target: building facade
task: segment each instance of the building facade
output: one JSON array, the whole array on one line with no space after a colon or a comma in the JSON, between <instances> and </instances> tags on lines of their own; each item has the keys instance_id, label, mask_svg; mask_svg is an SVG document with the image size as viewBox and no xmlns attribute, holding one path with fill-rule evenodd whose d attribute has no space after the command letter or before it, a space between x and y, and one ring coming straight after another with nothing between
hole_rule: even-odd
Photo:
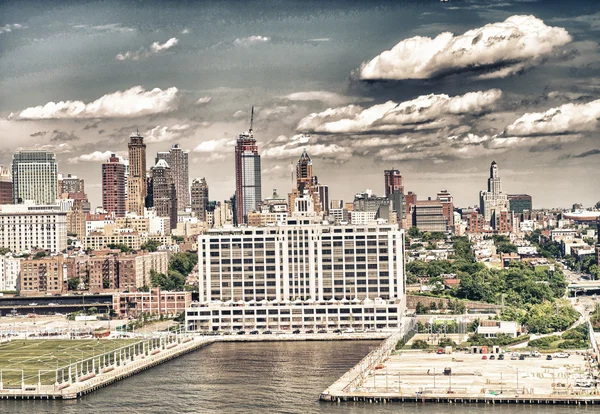
<instances>
[{"instance_id":1,"label":"building facade","mask_svg":"<svg viewBox=\"0 0 600 414\"><path fill-rule=\"evenodd\" d=\"M67 248L67 213L56 206L48 206L28 204L6 205L0 206L0 247L6 248L13 253L20 253L40 249L52 252L59 252Z\"/></svg>"},{"instance_id":2,"label":"building facade","mask_svg":"<svg viewBox=\"0 0 600 414\"><path fill-rule=\"evenodd\" d=\"M127 200L126 189L127 185L126 172L126 167L115 154L111 154L111 156L106 162L102 164L102 208L108 213L114 213L115 217L124 217L126 213L127 208L126 204Z\"/></svg>"},{"instance_id":3,"label":"building facade","mask_svg":"<svg viewBox=\"0 0 600 414\"><path fill-rule=\"evenodd\" d=\"M169 152L157 152L156 163L161 159L165 160L170 167L173 183L175 187L177 202L177 210L184 211L186 207L190 205L189 178L189 173L188 152L181 149L179 144L174 144L171 148Z\"/></svg>"},{"instance_id":4,"label":"building facade","mask_svg":"<svg viewBox=\"0 0 600 414\"><path fill-rule=\"evenodd\" d=\"M17 152L13 155L12 168L12 197L13 203L22 203L27 200L31 200L38 204L51 204L55 203L58 197L57 184L57 167L55 154L45 151L30 150Z\"/></svg>"},{"instance_id":5,"label":"building facade","mask_svg":"<svg viewBox=\"0 0 600 414\"><path fill-rule=\"evenodd\" d=\"M412 205L413 225L423 232L427 231L432 232L445 232L447 229L447 218L445 217L442 203L438 200L419 200L414 204Z\"/></svg>"},{"instance_id":6,"label":"building facade","mask_svg":"<svg viewBox=\"0 0 600 414\"><path fill-rule=\"evenodd\" d=\"M399 170L395 169L389 170L384 170L384 181L385 195L387 198L391 198L392 194L397 191L404 193L404 188L403 183L402 176Z\"/></svg>"},{"instance_id":7,"label":"building facade","mask_svg":"<svg viewBox=\"0 0 600 414\"><path fill-rule=\"evenodd\" d=\"M75 176L70 174L64 175L59 173L57 180L58 190L58 194L73 193L85 193L84 180Z\"/></svg>"},{"instance_id":8,"label":"building facade","mask_svg":"<svg viewBox=\"0 0 600 414\"><path fill-rule=\"evenodd\" d=\"M129 157L129 168L127 180L127 211L142 215L144 214L145 199L147 194L146 177L146 145L143 140L143 137L137 133L130 137L130 141L128 145Z\"/></svg>"},{"instance_id":9,"label":"building facade","mask_svg":"<svg viewBox=\"0 0 600 414\"><path fill-rule=\"evenodd\" d=\"M249 131L239 135L235 149L235 163L236 191L235 195L236 205L235 217L237 225L247 223L247 216L249 212L257 211L262 199L261 170L261 162L256 141L254 137L251 124Z\"/></svg>"},{"instance_id":10,"label":"building facade","mask_svg":"<svg viewBox=\"0 0 600 414\"><path fill-rule=\"evenodd\" d=\"M200 222L207 222L207 211L209 199L209 188L205 178L204 177L200 179L195 179L192 181L191 192L191 205L192 211L196 216Z\"/></svg>"},{"instance_id":11,"label":"building facade","mask_svg":"<svg viewBox=\"0 0 600 414\"><path fill-rule=\"evenodd\" d=\"M64 294L68 289L68 270L67 259L62 256L56 256L46 257L39 259L26 259L21 262L20 283L20 294L24 296L42 293L49 294Z\"/></svg>"},{"instance_id":12,"label":"building facade","mask_svg":"<svg viewBox=\"0 0 600 414\"><path fill-rule=\"evenodd\" d=\"M138 317L145 314L155 316L166 316L170 317L178 315L191 305L191 292L178 292L162 291L158 288L154 288L147 292L140 292L118 293L113 296L113 309L118 316L123 317Z\"/></svg>"},{"instance_id":13,"label":"building facade","mask_svg":"<svg viewBox=\"0 0 600 414\"><path fill-rule=\"evenodd\" d=\"M390 328L397 327L405 305L404 232L393 227L376 225L358 226L284 225L269 227L211 231L199 237L199 305L187 310L186 319L189 330L265 329L276 325L278 329L313 328L320 324L326 328L354 325L361 328Z\"/></svg>"},{"instance_id":14,"label":"building facade","mask_svg":"<svg viewBox=\"0 0 600 414\"><path fill-rule=\"evenodd\" d=\"M0 256L0 292L12 291L16 291L20 290L20 264L22 260L21 258L13 257L9 255Z\"/></svg>"},{"instance_id":15,"label":"building facade","mask_svg":"<svg viewBox=\"0 0 600 414\"><path fill-rule=\"evenodd\" d=\"M12 204L13 200L12 195L12 180L9 169L4 166L0 166L0 205L7 204Z\"/></svg>"},{"instance_id":16,"label":"building facade","mask_svg":"<svg viewBox=\"0 0 600 414\"><path fill-rule=\"evenodd\" d=\"M153 206L158 217L169 217L170 221L171 229L175 228L177 224L177 195L171 167L167 163L164 159L159 159L155 166L151 168L152 182Z\"/></svg>"},{"instance_id":17,"label":"building facade","mask_svg":"<svg viewBox=\"0 0 600 414\"><path fill-rule=\"evenodd\" d=\"M508 195L502 192L501 184L501 180L499 175L497 162L493 161L490 167L490 176L488 180L488 190L480 192L480 207L485 219L492 227L496 228L498 218L501 210L509 208Z\"/></svg>"},{"instance_id":18,"label":"building facade","mask_svg":"<svg viewBox=\"0 0 600 414\"><path fill-rule=\"evenodd\" d=\"M510 211L518 214L522 214L526 210L530 212L532 211L532 198L530 195L522 194L508 194L509 208Z\"/></svg>"}]
</instances>

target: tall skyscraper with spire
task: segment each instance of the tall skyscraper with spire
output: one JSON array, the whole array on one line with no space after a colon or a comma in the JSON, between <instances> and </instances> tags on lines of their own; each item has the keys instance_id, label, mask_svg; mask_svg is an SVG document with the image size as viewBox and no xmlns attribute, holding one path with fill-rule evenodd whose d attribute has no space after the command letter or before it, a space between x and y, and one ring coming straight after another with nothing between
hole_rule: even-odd
<instances>
[{"instance_id":1,"label":"tall skyscraper with spire","mask_svg":"<svg viewBox=\"0 0 600 414\"><path fill-rule=\"evenodd\" d=\"M402 176L399 170L395 169L394 169L384 171L385 185L385 196L390 199L392 195L395 191L399 191L404 194L404 188L403 183Z\"/></svg>"},{"instance_id":2,"label":"tall skyscraper with spire","mask_svg":"<svg viewBox=\"0 0 600 414\"><path fill-rule=\"evenodd\" d=\"M497 162L492 161L490 168L490 175L488 182L487 191L480 191L480 206L482 214L484 215L485 221L495 228L497 220L500 216L500 212L504 209L508 210L509 206L508 195L502 192L501 181L499 174Z\"/></svg>"},{"instance_id":3,"label":"tall skyscraper with spire","mask_svg":"<svg viewBox=\"0 0 600 414\"><path fill-rule=\"evenodd\" d=\"M239 135L236 143L235 152L235 168L236 182L235 203L236 209L235 213L238 225L240 224L247 223L247 216L249 212L257 211L262 200L261 187L261 163L257 145L253 133L253 116L254 108L252 107L250 126L249 130Z\"/></svg>"},{"instance_id":4,"label":"tall skyscraper with spire","mask_svg":"<svg viewBox=\"0 0 600 414\"><path fill-rule=\"evenodd\" d=\"M146 167L146 145L143 141L143 137L139 135L139 130L136 134L131 136L128 146L129 156L129 173L127 181L127 211L135 213L141 216L144 214L145 198L147 194Z\"/></svg>"},{"instance_id":5,"label":"tall skyscraper with spire","mask_svg":"<svg viewBox=\"0 0 600 414\"><path fill-rule=\"evenodd\" d=\"M325 201L319 196L327 194L327 200L328 198L328 188L325 186L319 185L317 177L313 175L313 164L311 159L306 150L304 149L296 165L296 185L292 192L288 194L288 200L290 211L295 213L295 198L302 197L306 191L312 199L312 204L314 205L317 212L327 210L326 206L320 201Z\"/></svg>"},{"instance_id":6,"label":"tall skyscraper with spire","mask_svg":"<svg viewBox=\"0 0 600 414\"><path fill-rule=\"evenodd\" d=\"M171 169L171 173L177 196L177 209L182 212L186 207L190 205L189 182L188 152L181 149L179 144L174 144L168 152L158 152L156 157L155 164L161 159L165 160Z\"/></svg>"}]
</instances>

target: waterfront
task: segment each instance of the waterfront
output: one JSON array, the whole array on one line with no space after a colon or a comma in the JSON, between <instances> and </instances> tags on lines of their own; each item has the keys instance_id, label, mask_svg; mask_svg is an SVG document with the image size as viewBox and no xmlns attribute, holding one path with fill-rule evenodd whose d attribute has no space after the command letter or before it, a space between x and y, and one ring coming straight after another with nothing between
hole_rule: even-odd
<instances>
[{"instance_id":1,"label":"waterfront","mask_svg":"<svg viewBox=\"0 0 600 414\"><path fill-rule=\"evenodd\" d=\"M593 412L598 407L526 406L455 405L419 404L415 403L386 405L362 404L346 404L338 405L318 402L319 393L342 375L377 345L380 341L333 341L326 342L217 343L144 372L76 400L68 401L0 401L0 411L15 413L80 413L92 411L98 413L133 412L212 413L224 412L231 413L253 412L318 413L389 413L394 412L426 414L439 412L450 413L507 413L525 412L533 414L579 412Z\"/></svg>"}]
</instances>

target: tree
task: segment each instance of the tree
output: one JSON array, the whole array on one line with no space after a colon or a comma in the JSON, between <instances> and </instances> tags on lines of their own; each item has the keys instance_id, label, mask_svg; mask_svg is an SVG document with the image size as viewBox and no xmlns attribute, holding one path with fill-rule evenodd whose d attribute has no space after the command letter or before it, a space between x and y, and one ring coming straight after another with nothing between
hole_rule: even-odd
<instances>
[{"instance_id":1,"label":"tree","mask_svg":"<svg viewBox=\"0 0 600 414\"><path fill-rule=\"evenodd\" d=\"M426 309L424 305L420 302L418 302L416 306L416 314L426 314Z\"/></svg>"},{"instance_id":2,"label":"tree","mask_svg":"<svg viewBox=\"0 0 600 414\"><path fill-rule=\"evenodd\" d=\"M68 290L77 290L79 286L80 280L77 278L69 278L68 281Z\"/></svg>"},{"instance_id":3,"label":"tree","mask_svg":"<svg viewBox=\"0 0 600 414\"><path fill-rule=\"evenodd\" d=\"M412 238L417 238L421 236L421 233L417 227L414 226L408 229L408 235Z\"/></svg>"},{"instance_id":4,"label":"tree","mask_svg":"<svg viewBox=\"0 0 600 414\"><path fill-rule=\"evenodd\" d=\"M121 243L117 244L111 243L112 244L107 244L107 247L110 249L117 249L124 253L130 252L133 250L128 246L126 245Z\"/></svg>"},{"instance_id":5,"label":"tree","mask_svg":"<svg viewBox=\"0 0 600 414\"><path fill-rule=\"evenodd\" d=\"M33 257L34 260L40 259L48 255L47 254L45 251L39 251L35 253Z\"/></svg>"},{"instance_id":6,"label":"tree","mask_svg":"<svg viewBox=\"0 0 600 414\"><path fill-rule=\"evenodd\" d=\"M143 251L144 250L151 252L154 252L158 250L158 247L160 247L160 243L156 240L148 240L147 242L142 244L140 247Z\"/></svg>"},{"instance_id":7,"label":"tree","mask_svg":"<svg viewBox=\"0 0 600 414\"><path fill-rule=\"evenodd\" d=\"M89 308L88 311L89 314L93 314L92 315L97 313L97 308L93 306Z\"/></svg>"},{"instance_id":8,"label":"tree","mask_svg":"<svg viewBox=\"0 0 600 414\"><path fill-rule=\"evenodd\" d=\"M5 255L11 252L10 251L8 248L7 248L4 247L0 248L0 255Z\"/></svg>"}]
</instances>

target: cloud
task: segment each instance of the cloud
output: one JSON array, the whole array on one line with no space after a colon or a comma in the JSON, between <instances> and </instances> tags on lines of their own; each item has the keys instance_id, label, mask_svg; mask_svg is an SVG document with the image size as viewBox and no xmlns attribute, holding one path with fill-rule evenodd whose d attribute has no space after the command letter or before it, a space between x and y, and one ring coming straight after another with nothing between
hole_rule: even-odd
<instances>
[{"instance_id":1,"label":"cloud","mask_svg":"<svg viewBox=\"0 0 600 414\"><path fill-rule=\"evenodd\" d=\"M351 102L356 101L357 98L344 96L336 93L325 91L307 91L303 92L299 92L288 94L282 98L292 101L298 101L302 102L313 101L319 101L331 105L342 105Z\"/></svg>"},{"instance_id":2,"label":"cloud","mask_svg":"<svg viewBox=\"0 0 600 414\"><path fill-rule=\"evenodd\" d=\"M178 44L179 40L174 37L166 41L165 43L161 44L157 42L152 43L149 50L143 47L135 51L128 51L124 53L119 53L114 59L121 61L130 60L136 61L147 58L153 55L159 54L165 51L170 49Z\"/></svg>"},{"instance_id":3,"label":"cloud","mask_svg":"<svg viewBox=\"0 0 600 414\"><path fill-rule=\"evenodd\" d=\"M246 117L248 115L247 112L248 111L241 110L237 110L232 116L237 119Z\"/></svg>"},{"instance_id":4,"label":"cloud","mask_svg":"<svg viewBox=\"0 0 600 414\"><path fill-rule=\"evenodd\" d=\"M119 23L115 23L113 24L97 25L93 26L84 24L78 25L74 25L73 28L77 29L86 30L92 32L119 33L131 33L136 31L136 28L126 27L123 26Z\"/></svg>"},{"instance_id":5,"label":"cloud","mask_svg":"<svg viewBox=\"0 0 600 414\"><path fill-rule=\"evenodd\" d=\"M508 18L503 22L491 23L456 36L449 32L444 32L433 38L417 36L402 41L390 50L385 51L368 62L363 63L359 69L359 79L364 80L390 80L429 79L462 72L485 72L480 77L489 78L500 78L513 75L529 67L539 64L543 57L548 57L555 48L571 42L572 38L564 28L547 26L542 20L532 16L515 15Z\"/></svg>"},{"instance_id":6,"label":"cloud","mask_svg":"<svg viewBox=\"0 0 600 414\"><path fill-rule=\"evenodd\" d=\"M157 126L153 128L146 132L145 137L145 143L151 143L166 142L171 141L182 138L188 133L190 129L190 125L187 124L183 125L179 125L177 124L169 127L167 126Z\"/></svg>"},{"instance_id":7,"label":"cloud","mask_svg":"<svg viewBox=\"0 0 600 414\"><path fill-rule=\"evenodd\" d=\"M328 38L314 38L312 39L308 39L307 42L318 42L316 43L324 42L328 42L332 39Z\"/></svg>"},{"instance_id":8,"label":"cloud","mask_svg":"<svg viewBox=\"0 0 600 414\"><path fill-rule=\"evenodd\" d=\"M44 136L49 132L47 131L40 131L30 134L31 137L35 137Z\"/></svg>"},{"instance_id":9,"label":"cloud","mask_svg":"<svg viewBox=\"0 0 600 414\"><path fill-rule=\"evenodd\" d=\"M51 136L50 141L54 142L58 142L75 141L80 139L80 137L75 135L73 132L68 133L63 131L55 130L52 133L52 138Z\"/></svg>"},{"instance_id":10,"label":"cloud","mask_svg":"<svg viewBox=\"0 0 600 414\"><path fill-rule=\"evenodd\" d=\"M66 161L70 164L77 164L81 162L104 162L115 152L107 151L102 152L100 151L95 151L88 154L82 154L76 157L70 158Z\"/></svg>"},{"instance_id":11,"label":"cloud","mask_svg":"<svg viewBox=\"0 0 600 414\"><path fill-rule=\"evenodd\" d=\"M18 29L23 29L27 27L20 24L6 24L2 26L0 26L0 34L13 32L11 31Z\"/></svg>"},{"instance_id":12,"label":"cloud","mask_svg":"<svg viewBox=\"0 0 600 414\"><path fill-rule=\"evenodd\" d=\"M190 30L186 28L186 29L183 30L179 33L184 34L189 34L190 32Z\"/></svg>"},{"instance_id":13,"label":"cloud","mask_svg":"<svg viewBox=\"0 0 600 414\"><path fill-rule=\"evenodd\" d=\"M232 42L236 46L247 47L270 42L271 38L266 36L254 35L253 36L242 38L237 38Z\"/></svg>"},{"instance_id":14,"label":"cloud","mask_svg":"<svg viewBox=\"0 0 600 414\"><path fill-rule=\"evenodd\" d=\"M31 146L25 147L20 147L16 150L41 150L51 152L57 154L69 153L73 152L73 147L68 143L64 142L59 144L35 144L32 148Z\"/></svg>"},{"instance_id":15,"label":"cloud","mask_svg":"<svg viewBox=\"0 0 600 414\"><path fill-rule=\"evenodd\" d=\"M212 98L211 96L203 96L205 97L200 97L195 103L195 105L205 105L211 102Z\"/></svg>"},{"instance_id":16,"label":"cloud","mask_svg":"<svg viewBox=\"0 0 600 414\"><path fill-rule=\"evenodd\" d=\"M559 159L583 158L590 157L588 156L600 155L600 149L592 149L579 154L574 155L572 154L566 154L559 157Z\"/></svg>"},{"instance_id":17,"label":"cloud","mask_svg":"<svg viewBox=\"0 0 600 414\"><path fill-rule=\"evenodd\" d=\"M568 134L591 131L597 130L599 124L598 119L600 116L600 99L586 103L570 103L555 107L543 112L531 113L527 113L523 115L507 127L505 131L506 135L519 136L528 136L545 135Z\"/></svg>"},{"instance_id":18,"label":"cloud","mask_svg":"<svg viewBox=\"0 0 600 414\"><path fill-rule=\"evenodd\" d=\"M196 153L206 154L200 159L204 162L218 162L224 161L228 158L232 158L234 154L234 150L236 143L236 139L224 138L220 139L205 141L201 143L192 150Z\"/></svg>"},{"instance_id":19,"label":"cloud","mask_svg":"<svg viewBox=\"0 0 600 414\"><path fill-rule=\"evenodd\" d=\"M283 159L298 158L306 148L307 153L312 157L316 157L322 159L327 159L337 161L346 161L351 158L352 154L349 149L336 144L310 144L303 146L297 146L293 143L271 148L264 150L261 156L266 159Z\"/></svg>"},{"instance_id":20,"label":"cloud","mask_svg":"<svg viewBox=\"0 0 600 414\"><path fill-rule=\"evenodd\" d=\"M451 124L459 124L460 116L478 114L491 110L503 94L499 89L491 89L486 91L470 92L464 95L451 97L444 94L433 94L420 96L412 100L399 103L391 101L365 109L356 105L328 109L322 112L309 115L300 121L297 127L297 131L335 134L368 133L385 131L438 129Z\"/></svg>"},{"instance_id":21,"label":"cloud","mask_svg":"<svg viewBox=\"0 0 600 414\"><path fill-rule=\"evenodd\" d=\"M81 101L71 101L49 102L45 105L27 108L16 115L11 112L9 119L29 120L48 119L106 118L130 118L169 112L177 109L179 101L178 90L175 86L164 90L157 88L147 91L141 86L135 86L127 90L107 94L94 101L87 104Z\"/></svg>"}]
</instances>

